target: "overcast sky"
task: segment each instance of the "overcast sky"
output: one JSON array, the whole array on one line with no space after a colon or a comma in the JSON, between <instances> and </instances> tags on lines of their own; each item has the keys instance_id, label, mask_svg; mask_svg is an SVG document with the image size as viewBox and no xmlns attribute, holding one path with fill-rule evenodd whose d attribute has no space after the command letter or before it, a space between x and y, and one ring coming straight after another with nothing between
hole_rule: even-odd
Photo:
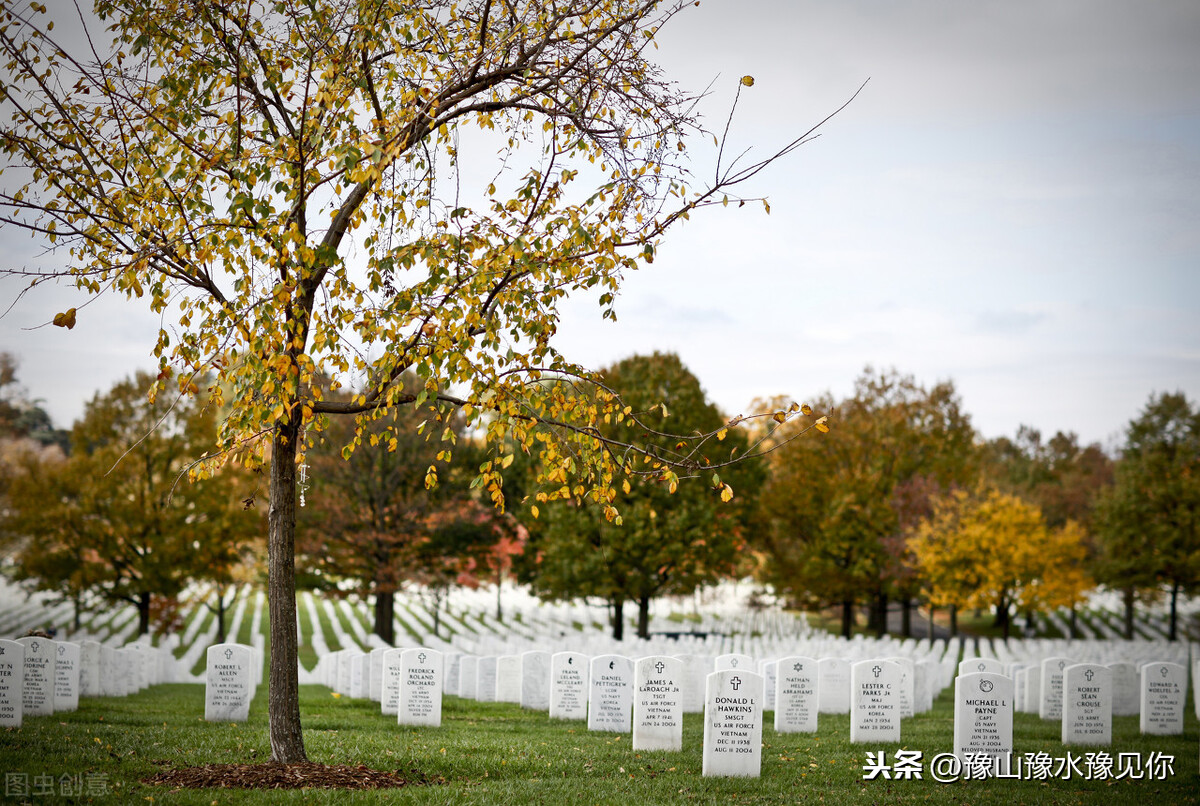
<instances>
[{"instance_id":1,"label":"overcast sky","mask_svg":"<svg viewBox=\"0 0 1200 806\"><path fill-rule=\"evenodd\" d=\"M758 395L845 396L864 366L894 367L926 384L951 378L982 436L1012 435L1023 422L1042 431L1075 430L1085 442L1115 440L1153 392L1180 390L1200 398L1200 3L1096 0L861 2L706 0L662 32L661 61L685 86L701 88L718 79L705 107L712 127L721 127L738 77L752 74L756 85L742 92L733 141L764 155L827 115L870 79L859 98L822 130L823 134L760 178L751 190L770 197L770 216L758 206L708 210L669 235L654 264L626 279L615 324L602 321L591 299L569 305L558 345L567 356L598 367L639 351L676 350L727 414L742 411ZM84 401L139 368L150 368L156 318L135 304L107 299L80 313L77 328L26 330L75 303L62 291L31 294L0 320L0 348L18 354L22 384L65 427L81 414ZM0 230L3 262L28 260L35 247L25 236ZM11 299L18 286L4 280L0 298Z\"/></svg>"}]
</instances>

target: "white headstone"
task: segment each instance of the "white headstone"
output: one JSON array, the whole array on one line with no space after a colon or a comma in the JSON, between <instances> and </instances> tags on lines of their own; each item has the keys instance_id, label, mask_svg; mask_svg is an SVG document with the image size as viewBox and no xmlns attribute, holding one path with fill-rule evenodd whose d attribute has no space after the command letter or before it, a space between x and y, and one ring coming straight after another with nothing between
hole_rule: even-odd
<instances>
[{"instance_id":1,"label":"white headstone","mask_svg":"<svg viewBox=\"0 0 1200 806\"><path fill-rule=\"evenodd\" d=\"M540 650L532 650L521 653L521 663L520 674L521 684L520 703L523 708L534 710L547 711L549 707L550 674L551 656L549 652Z\"/></svg>"},{"instance_id":2,"label":"white headstone","mask_svg":"<svg viewBox=\"0 0 1200 806\"><path fill-rule=\"evenodd\" d=\"M916 662L914 668L914 708L917 713L925 713L932 710L936 687L939 679L940 671L938 663L929 659L924 659Z\"/></svg>"},{"instance_id":3,"label":"white headstone","mask_svg":"<svg viewBox=\"0 0 1200 806\"><path fill-rule=\"evenodd\" d=\"M588 702L588 730L626 733L631 731L633 695L633 661L623 656L609 654L593 657L590 666L590 682Z\"/></svg>"},{"instance_id":4,"label":"white headstone","mask_svg":"<svg viewBox=\"0 0 1200 806\"><path fill-rule=\"evenodd\" d=\"M756 664L753 658L748 655L736 653L729 653L716 656L714 664L714 671L731 670L752 671L756 671Z\"/></svg>"},{"instance_id":5,"label":"white headstone","mask_svg":"<svg viewBox=\"0 0 1200 806\"><path fill-rule=\"evenodd\" d=\"M496 685L496 701L519 704L521 700L522 672L522 663L519 655L504 655L497 658Z\"/></svg>"},{"instance_id":6,"label":"white headstone","mask_svg":"<svg viewBox=\"0 0 1200 806\"><path fill-rule=\"evenodd\" d=\"M870 742L900 742L900 716L899 703L903 672L899 664L884 660L864 660L851 665L851 715L850 738L851 743Z\"/></svg>"},{"instance_id":7,"label":"white headstone","mask_svg":"<svg viewBox=\"0 0 1200 806\"><path fill-rule=\"evenodd\" d=\"M53 713L54 669L56 649L54 641L41 637L24 637L17 639L24 647L23 690L23 717L49 715Z\"/></svg>"},{"instance_id":8,"label":"white headstone","mask_svg":"<svg viewBox=\"0 0 1200 806\"><path fill-rule=\"evenodd\" d=\"M377 646L370 651L368 664L369 678L368 696L372 701L381 702L382 698L383 657L386 652L390 650L391 646Z\"/></svg>"},{"instance_id":9,"label":"white headstone","mask_svg":"<svg viewBox=\"0 0 1200 806\"><path fill-rule=\"evenodd\" d=\"M252 690L251 679L253 664L251 648L243 645L226 643L210 646L207 651L206 662L205 720L217 722L243 722L248 719Z\"/></svg>"},{"instance_id":10,"label":"white headstone","mask_svg":"<svg viewBox=\"0 0 1200 806\"><path fill-rule=\"evenodd\" d=\"M994 774L1009 772L1009 761L1013 748L1013 734L1015 683L1011 678L995 672L959 673L955 681L954 752L965 765L968 754L977 759L984 755L993 757L991 769ZM972 763L972 769L981 769L977 763Z\"/></svg>"},{"instance_id":11,"label":"white headstone","mask_svg":"<svg viewBox=\"0 0 1200 806\"><path fill-rule=\"evenodd\" d=\"M437 727L441 724L443 671L442 653L428 648L410 648L401 651L399 697L397 709L397 724Z\"/></svg>"},{"instance_id":12,"label":"white headstone","mask_svg":"<svg viewBox=\"0 0 1200 806\"><path fill-rule=\"evenodd\" d=\"M369 655L360 651L353 651L350 657L350 682L349 697L357 699L366 699L369 692ZM252 660L251 680L253 678L253 658Z\"/></svg>"},{"instance_id":13,"label":"white headstone","mask_svg":"<svg viewBox=\"0 0 1200 806\"><path fill-rule=\"evenodd\" d=\"M776 707L776 681L777 669L776 660L760 660L758 672L764 677L764 710L769 711L774 711Z\"/></svg>"},{"instance_id":14,"label":"white headstone","mask_svg":"<svg viewBox=\"0 0 1200 806\"><path fill-rule=\"evenodd\" d=\"M101 696L103 691L100 680L101 670L101 646L97 641L86 640L81 643L80 672L80 697L94 697Z\"/></svg>"},{"instance_id":15,"label":"white headstone","mask_svg":"<svg viewBox=\"0 0 1200 806\"><path fill-rule=\"evenodd\" d=\"M496 689L498 657L490 655L479 658L477 668L476 690L475 699L481 702L494 702L496 698Z\"/></svg>"},{"instance_id":16,"label":"white headstone","mask_svg":"<svg viewBox=\"0 0 1200 806\"><path fill-rule=\"evenodd\" d=\"M1113 705L1112 710L1113 716L1132 716L1140 714L1141 682L1140 675L1136 664L1129 662L1117 662L1107 664L1112 674L1113 694Z\"/></svg>"},{"instance_id":17,"label":"white headstone","mask_svg":"<svg viewBox=\"0 0 1200 806\"><path fill-rule=\"evenodd\" d=\"M707 678L704 723L702 776L718 776L757 777L761 774L763 677L753 671L731 668L711 673Z\"/></svg>"},{"instance_id":18,"label":"white headstone","mask_svg":"<svg viewBox=\"0 0 1200 806\"><path fill-rule=\"evenodd\" d=\"M1043 659L1041 667L1040 704L1038 712L1041 719L1050 720L1057 720L1062 718L1063 695L1063 670L1068 666L1074 664L1073 660L1058 656Z\"/></svg>"},{"instance_id":19,"label":"white headstone","mask_svg":"<svg viewBox=\"0 0 1200 806\"><path fill-rule=\"evenodd\" d=\"M70 712L77 711L80 693L80 645L65 641L56 643L54 690L54 712Z\"/></svg>"},{"instance_id":20,"label":"white headstone","mask_svg":"<svg viewBox=\"0 0 1200 806\"><path fill-rule=\"evenodd\" d=\"M1167 662L1152 662L1141 666L1140 704L1140 730L1142 734L1161 735L1175 735L1184 733L1184 706L1187 688L1187 670L1183 665Z\"/></svg>"},{"instance_id":21,"label":"white headstone","mask_svg":"<svg viewBox=\"0 0 1200 806\"><path fill-rule=\"evenodd\" d=\"M550 682L549 717L553 719L572 720L585 720L588 714L589 670L590 660L585 654L574 652L560 652L552 655L551 661Z\"/></svg>"},{"instance_id":22,"label":"white headstone","mask_svg":"<svg viewBox=\"0 0 1200 806\"><path fill-rule=\"evenodd\" d=\"M632 750L649 750L678 751L682 749L682 699L683 665L678 659L665 656L650 656L639 659L634 666L634 688L632 734Z\"/></svg>"},{"instance_id":23,"label":"white headstone","mask_svg":"<svg viewBox=\"0 0 1200 806\"><path fill-rule=\"evenodd\" d=\"M478 686L478 665L479 657L474 655L463 655L460 661L459 696L468 699L475 699Z\"/></svg>"},{"instance_id":24,"label":"white headstone","mask_svg":"<svg viewBox=\"0 0 1200 806\"><path fill-rule=\"evenodd\" d=\"M997 675L1002 675L1006 673L1003 662L995 659L981 658L976 657L962 660L958 665L958 675L985 672Z\"/></svg>"},{"instance_id":25,"label":"white headstone","mask_svg":"<svg viewBox=\"0 0 1200 806\"><path fill-rule=\"evenodd\" d=\"M0 728L21 727L23 716L24 645L19 642L0 638Z\"/></svg>"},{"instance_id":26,"label":"white headstone","mask_svg":"<svg viewBox=\"0 0 1200 806\"><path fill-rule=\"evenodd\" d=\"M683 670L683 709L685 713L703 713L705 690L707 675L713 671L713 660L710 656L685 654L674 656L682 662Z\"/></svg>"},{"instance_id":27,"label":"white headstone","mask_svg":"<svg viewBox=\"0 0 1200 806\"><path fill-rule=\"evenodd\" d=\"M118 649L105 645L100 646L100 671L99 676L100 696L111 697L124 696L124 684L119 678L122 668L122 662L118 655Z\"/></svg>"},{"instance_id":28,"label":"white headstone","mask_svg":"<svg viewBox=\"0 0 1200 806\"><path fill-rule=\"evenodd\" d=\"M1063 693L1061 739L1064 744L1079 745L1111 745L1112 725L1112 688L1111 671L1105 666L1098 664L1080 663L1066 666L1063 671L1062 680Z\"/></svg>"},{"instance_id":29,"label":"white headstone","mask_svg":"<svg viewBox=\"0 0 1200 806\"><path fill-rule=\"evenodd\" d=\"M1024 703L1023 712L1033 714L1039 714L1041 706L1041 682L1042 674L1041 663L1032 666L1026 670L1026 686L1024 694Z\"/></svg>"},{"instance_id":30,"label":"white headstone","mask_svg":"<svg viewBox=\"0 0 1200 806\"><path fill-rule=\"evenodd\" d=\"M851 707L850 662L843 658L826 658L818 659L818 688L820 713L842 714L849 713Z\"/></svg>"},{"instance_id":31,"label":"white headstone","mask_svg":"<svg viewBox=\"0 0 1200 806\"><path fill-rule=\"evenodd\" d=\"M776 698L774 714L774 730L779 733L792 733L797 732L816 733L818 726L819 693L818 682L818 662L813 658L801 656L790 656L776 661Z\"/></svg>"},{"instance_id":32,"label":"white headstone","mask_svg":"<svg viewBox=\"0 0 1200 806\"><path fill-rule=\"evenodd\" d=\"M443 689L443 693L458 696L460 691L461 661L464 653L456 652L445 652L443 660L445 671L445 675Z\"/></svg>"},{"instance_id":33,"label":"white headstone","mask_svg":"<svg viewBox=\"0 0 1200 806\"><path fill-rule=\"evenodd\" d=\"M402 649L389 649L384 652L381 679L381 715L397 715L400 692L401 662Z\"/></svg>"},{"instance_id":34,"label":"white headstone","mask_svg":"<svg viewBox=\"0 0 1200 806\"><path fill-rule=\"evenodd\" d=\"M901 718L909 718L915 715L915 663L911 658L899 656L893 656L885 658L901 667L901 679L898 691L899 714Z\"/></svg>"}]
</instances>

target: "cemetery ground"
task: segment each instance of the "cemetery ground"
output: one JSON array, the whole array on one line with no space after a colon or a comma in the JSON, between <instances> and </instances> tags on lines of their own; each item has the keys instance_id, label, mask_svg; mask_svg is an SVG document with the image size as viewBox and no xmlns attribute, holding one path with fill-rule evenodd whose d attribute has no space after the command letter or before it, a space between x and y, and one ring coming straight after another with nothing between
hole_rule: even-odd
<instances>
[{"instance_id":1,"label":"cemetery ground","mask_svg":"<svg viewBox=\"0 0 1200 806\"><path fill-rule=\"evenodd\" d=\"M776 734L765 720L761 778L702 778L702 717L685 714L683 752L632 752L629 734L588 732L584 722L551 722L544 713L505 703L484 703L446 696L441 728L400 728L370 700L338 697L321 685L303 685L301 704L308 755L313 762L386 772L407 783L400 788L351 791L344 789L190 789L146 782L159 774L208 765L258 765L270 758L265 696L256 697L246 724L203 722L204 688L194 684L163 684L124 698L82 699L78 711L26 719L22 728L0 731L0 770L25 776L27 795L0 797L0 802L52 803L57 802L206 804L242 803L635 804L677 803L822 804L930 803L935 804L1180 804L1200 802L1200 775L1196 772L1200 730L1189 702L1183 736L1140 736L1137 717L1115 717L1111 747L1069 749L1060 743L1059 723L1020 712L1014 716L1016 754L1042 752L1055 757L1092 750L1174 756L1173 773L1164 780L1089 780L1076 773L1068 780L969 780L943 784L930 779L929 761L952 750L953 693L945 690L931 712L904 719L901 744L850 744L850 716L820 714L818 734ZM868 752L886 751L889 764L899 748L923 752L923 779L863 780ZM349 778L364 777L363 769L350 769Z\"/></svg>"}]
</instances>

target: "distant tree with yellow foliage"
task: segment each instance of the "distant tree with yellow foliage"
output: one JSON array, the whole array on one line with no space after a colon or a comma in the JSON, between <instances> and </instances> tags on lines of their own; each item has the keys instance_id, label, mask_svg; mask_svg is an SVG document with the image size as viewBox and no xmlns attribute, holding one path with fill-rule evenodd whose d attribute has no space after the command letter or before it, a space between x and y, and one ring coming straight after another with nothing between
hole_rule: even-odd
<instances>
[{"instance_id":1,"label":"distant tree with yellow foliage","mask_svg":"<svg viewBox=\"0 0 1200 806\"><path fill-rule=\"evenodd\" d=\"M986 488L973 492L957 489L934 499L932 516L921 521L910 544L935 606L966 608L994 608L996 624L1008 638L1014 609L1027 612L1072 606L1094 585L1083 568L1086 554L1083 530L1073 520L1056 529L1049 529L1039 508L1015 496Z\"/></svg>"}]
</instances>

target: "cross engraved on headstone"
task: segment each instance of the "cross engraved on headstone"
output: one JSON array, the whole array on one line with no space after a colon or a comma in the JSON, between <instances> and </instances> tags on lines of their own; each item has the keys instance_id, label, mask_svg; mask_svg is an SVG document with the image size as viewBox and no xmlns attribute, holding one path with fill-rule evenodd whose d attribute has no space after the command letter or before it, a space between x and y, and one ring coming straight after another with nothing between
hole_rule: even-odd
<instances>
[{"instance_id":1,"label":"cross engraved on headstone","mask_svg":"<svg viewBox=\"0 0 1200 806\"><path fill-rule=\"evenodd\" d=\"M1066 665L1065 661L1059 661L1058 663L1058 667L1060 670L1064 669L1065 665Z\"/></svg>"},{"instance_id":2,"label":"cross engraved on headstone","mask_svg":"<svg viewBox=\"0 0 1200 806\"><path fill-rule=\"evenodd\" d=\"M1087 669L1084 674L1088 682L1091 682L1094 676L1094 671L1090 669Z\"/></svg>"},{"instance_id":3,"label":"cross engraved on headstone","mask_svg":"<svg viewBox=\"0 0 1200 806\"><path fill-rule=\"evenodd\" d=\"M427 657L424 653L420 653L417 657L420 663L423 664L425 663Z\"/></svg>"},{"instance_id":4,"label":"cross engraved on headstone","mask_svg":"<svg viewBox=\"0 0 1200 806\"><path fill-rule=\"evenodd\" d=\"M36 653L39 651L39 644L37 641L32 641L30 646L33 652Z\"/></svg>"},{"instance_id":5,"label":"cross engraved on headstone","mask_svg":"<svg viewBox=\"0 0 1200 806\"><path fill-rule=\"evenodd\" d=\"M977 666L978 671L983 672L986 670L986 664L982 662L980 662Z\"/></svg>"},{"instance_id":6,"label":"cross engraved on headstone","mask_svg":"<svg viewBox=\"0 0 1200 806\"><path fill-rule=\"evenodd\" d=\"M736 691L739 689L742 681L736 676L730 679L730 683L733 689Z\"/></svg>"},{"instance_id":7,"label":"cross engraved on headstone","mask_svg":"<svg viewBox=\"0 0 1200 806\"><path fill-rule=\"evenodd\" d=\"M656 671L661 675L665 667L664 663L662 661L658 661L655 666Z\"/></svg>"},{"instance_id":8,"label":"cross engraved on headstone","mask_svg":"<svg viewBox=\"0 0 1200 806\"><path fill-rule=\"evenodd\" d=\"M732 667L736 668L738 664L738 660L737 658L733 658L730 662L731 667Z\"/></svg>"},{"instance_id":9,"label":"cross engraved on headstone","mask_svg":"<svg viewBox=\"0 0 1200 806\"><path fill-rule=\"evenodd\" d=\"M58 648L58 653L61 657L62 656L64 655L66 651L66 647L63 645L59 645Z\"/></svg>"},{"instance_id":10,"label":"cross engraved on headstone","mask_svg":"<svg viewBox=\"0 0 1200 806\"><path fill-rule=\"evenodd\" d=\"M1168 677L1169 672L1167 668L1165 667L1160 667L1160 675L1164 678Z\"/></svg>"},{"instance_id":11,"label":"cross engraved on headstone","mask_svg":"<svg viewBox=\"0 0 1200 806\"><path fill-rule=\"evenodd\" d=\"M5 649L4 647L0 647L0 655L6 654L5 653Z\"/></svg>"},{"instance_id":12,"label":"cross engraved on headstone","mask_svg":"<svg viewBox=\"0 0 1200 806\"><path fill-rule=\"evenodd\" d=\"M227 649L224 654L228 661L231 659L233 653L233 649Z\"/></svg>"},{"instance_id":13,"label":"cross engraved on headstone","mask_svg":"<svg viewBox=\"0 0 1200 806\"><path fill-rule=\"evenodd\" d=\"M880 666L877 665L872 668L872 670L874 677L879 678L880 674L881 674L882 670Z\"/></svg>"}]
</instances>

